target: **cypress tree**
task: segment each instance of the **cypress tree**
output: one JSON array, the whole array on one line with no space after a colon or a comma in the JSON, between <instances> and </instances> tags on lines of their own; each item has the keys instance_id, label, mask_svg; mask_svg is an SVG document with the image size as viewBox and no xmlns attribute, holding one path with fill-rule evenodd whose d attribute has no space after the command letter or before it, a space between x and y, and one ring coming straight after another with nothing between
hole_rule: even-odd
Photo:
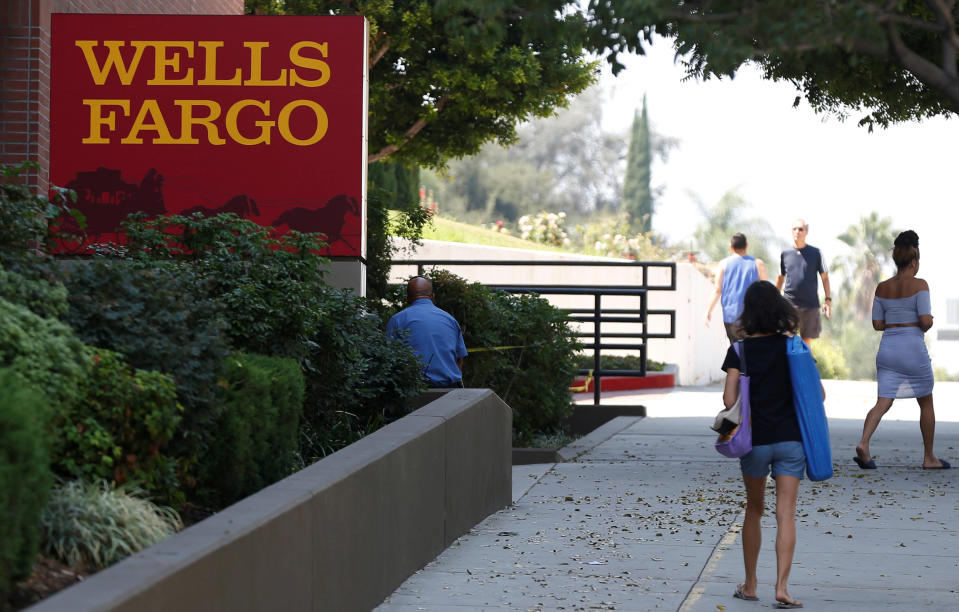
<instances>
[{"instance_id":1,"label":"cypress tree","mask_svg":"<svg viewBox=\"0 0 959 612\"><path fill-rule=\"evenodd\" d=\"M623 188L623 209L628 213L631 230L646 233L652 228L653 198L650 183L652 158L646 99L644 94L641 113L635 113L631 131L631 136L627 159L627 165Z\"/></svg>"}]
</instances>

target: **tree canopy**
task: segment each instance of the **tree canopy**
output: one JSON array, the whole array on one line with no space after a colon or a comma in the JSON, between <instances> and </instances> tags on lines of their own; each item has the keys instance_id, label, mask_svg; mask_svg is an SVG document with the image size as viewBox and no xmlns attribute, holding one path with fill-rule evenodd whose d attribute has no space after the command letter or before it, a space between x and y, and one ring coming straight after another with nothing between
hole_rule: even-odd
<instances>
[{"instance_id":1,"label":"tree canopy","mask_svg":"<svg viewBox=\"0 0 959 612\"><path fill-rule=\"evenodd\" d=\"M956 0L855 0L823 2L819 0L791 0L783 3L758 0L589 0L588 9L591 26L586 46L606 56L616 74L624 67L618 60L619 53L642 53L658 34L672 39L689 75L701 78L732 76L746 62L756 62L766 78L793 83L815 110L845 117L850 110L863 113L859 124L879 126L959 112L959 34L957 28L958 10Z\"/></svg>"},{"instance_id":2,"label":"tree canopy","mask_svg":"<svg viewBox=\"0 0 959 612\"><path fill-rule=\"evenodd\" d=\"M586 58L582 45L588 25L582 13L566 10L569 0L352 0L245 0L248 12L262 14L330 15L364 15L370 23L369 69L369 162L375 162L388 156L395 162L437 168L450 159L475 154L486 142L513 143L517 122L547 116L594 82L593 65Z\"/></svg>"}]
</instances>

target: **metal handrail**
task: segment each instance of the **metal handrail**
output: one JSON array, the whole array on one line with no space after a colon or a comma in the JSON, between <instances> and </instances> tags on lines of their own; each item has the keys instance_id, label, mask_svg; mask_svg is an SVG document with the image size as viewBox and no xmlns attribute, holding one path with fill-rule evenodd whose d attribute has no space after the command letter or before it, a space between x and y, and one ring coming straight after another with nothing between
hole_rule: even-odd
<instances>
[{"instance_id":1,"label":"metal handrail","mask_svg":"<svg viewBox=\"0 0 959 612\"><path fill-rule=\"evenodd\" d=\"M601 406L601 380L603 376L646 376L647 344L648 339L675 338L676 326L676 310L652 310L647 308L647 292L652 291L676 291L676 262L515 260L455 260L433 259L429 260L393 260L392 265L416 265L418 274L423 275L426 267L453 266L519 266L602 267L640 267L643 271L641 284L628 287L621 286L545 285L488 285L512 293L530 293L554 295L592 295L595 301L592 308L566 309L568 321L594 324L591 332L575 331L576 337L593 338L593 343L584 344L584 348L593 350L594 369L580 369L576 372L582 375L592 373L594 381L593 406ZM641 370L600 369L602 350L639 350ZM639 309L602 309L602 298L607 296L636 296L640 298ZM638 334L616 332L602 333L602 323L633 323L642 325L642 332ZM669 333L649 333L647 329L649 315L670 317ZM651 285L647 282L649 268L670 268L670 279L667 285ZM602 341L613 338L638 339L639 343L610 344Z\"/></svg>"}]
</instances>

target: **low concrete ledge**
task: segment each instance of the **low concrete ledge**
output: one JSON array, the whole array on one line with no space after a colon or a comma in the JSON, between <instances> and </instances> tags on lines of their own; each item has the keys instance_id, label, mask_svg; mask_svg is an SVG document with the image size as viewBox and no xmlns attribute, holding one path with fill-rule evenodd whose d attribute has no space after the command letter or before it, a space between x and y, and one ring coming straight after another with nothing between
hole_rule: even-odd
<instances>
[{"instance_id":1,"label":"low concrete ledge","mask_svg":"<svg viewBox=\"0 0 959 612\"><path fill-rule=\"evenodd\" d=\"M446 393L418 410L305 469L229 507L219 513L33 606L33 611L197 611L327 610L339 612L370 610L472 526L511 502L511 410L489 389L458 389Z\"/></svg>"}]
</instances>

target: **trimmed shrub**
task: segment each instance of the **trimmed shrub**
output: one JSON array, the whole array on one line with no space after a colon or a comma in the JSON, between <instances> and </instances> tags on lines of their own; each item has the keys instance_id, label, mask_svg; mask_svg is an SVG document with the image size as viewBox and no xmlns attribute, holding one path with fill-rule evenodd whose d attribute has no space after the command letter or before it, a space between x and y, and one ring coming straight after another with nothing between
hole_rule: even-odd
<instances>
[{"instance_id":1,"label":"trimmed shrub","mask_svg":"<svg viewBox=\"0 0 959 612\"><path fill-rule=\"evenodd\" d=\"M93 481L110 481L121 484L132 480L150 495L166 500L182 501L177 474L187 472L187 460L170 457L167 448L182 417L183 410L176 398L176 389L171 376L157 371L135 370L122 361L117 353L100 349L94 353L89 377L81 384L79 401L57 418L58 433L53 465L61 475Z\"/></svg>"},{"instance_id":2,"label":"trimmed shrub","mask_svg":"<svg viewBox=\"0 0 959 612\"><path fill-rule=\"evenodd\" d=\"M49 489L53 481L49 467L45 421L49 408L42 394L30 386L12 369L0 369L0 386L3 396L0 406L0 602L16 581L29 575L39 550L39 518Z\"/></svg>"},{"instance_id":3,"label":"trimmed shrub","mask_svg":"<svg viewBox=\"0 0 959 612\"><path fill-rule=\"evenodd\" d=\"M58 410L68 406L77 398L79 382L85 377L89 362L88 348L76 338L68 326L54 319L40 317L24 307L0 298L0 367L10 367L41 392L47 394L53 409Z\"/></svg>"},{"instance_id":4,"label":"trimmed shrub","mask_svg":"<svg viewBox=\"0 0 959 612\"><path fill-rule=\"evenodd\" d=\"M72 481L54 487L40 517L43 554L56 558L73 568L91 571L102 569L124 558L161 541L183 527L176 512L169 508L161 508L142 498L142 491L134 487L115 489L104 483L85 483L81 481Z\"/></svg>"},{"instance_id":5,"label":"trimmed shrub","mask_svg":"<svg viewBox=\"0 0 959 612\"><path fill-rule=\"evenodd\" d=\"M197 464L198 484L201 494L222 505L235 501L281 479L294 471L298 440L298 427L304 399L304 379L298 364L293 359L241 354L226 358L222 384L225 397L224 408L215 427L217 435Z\"/></svg>"},{"instance_id":6,"label":"trimmed shrub","mask_svg":"<svg viewBox=\"0 0 959 612\"><path fill-rule=\"evenodd\" d=\"M444 270L434 270L426 275L432 280L436 305L453 315L461 325L467 347L475 350L464 361L464 384L468 387L487 387L495 391L513 410L514 443L527 446L535 435L557 431L573 411L569 389L576 372L575 353L580 347L566 321L566 314L542 298L532 295L513 295L465 280ZM404 287L397 287L392 301L397 310L403 303Z\"/></svg>"}]
</instances>

